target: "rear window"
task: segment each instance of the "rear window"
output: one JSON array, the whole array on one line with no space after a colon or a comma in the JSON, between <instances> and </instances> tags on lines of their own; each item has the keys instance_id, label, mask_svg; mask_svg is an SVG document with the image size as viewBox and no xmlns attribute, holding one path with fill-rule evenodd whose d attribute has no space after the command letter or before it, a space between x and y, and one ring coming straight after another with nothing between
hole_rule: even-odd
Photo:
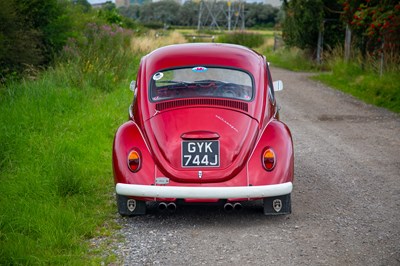
<instances>
[{"instance_id":1,"label":"rear window","mask_svg":"<svg viewBox=\"0 0 400 266\"><path fill-rule=\"evenodd\" d=\"M178 98L187 98L210 97L227 98L239 100L250 101L253 97L253 84L252 77L247 73L243 71L235 69L198 66L186 68L171 69L154 73L151 78L150 87L150 96L152 101L160 101Z\"/></svg>"}]
</instances>

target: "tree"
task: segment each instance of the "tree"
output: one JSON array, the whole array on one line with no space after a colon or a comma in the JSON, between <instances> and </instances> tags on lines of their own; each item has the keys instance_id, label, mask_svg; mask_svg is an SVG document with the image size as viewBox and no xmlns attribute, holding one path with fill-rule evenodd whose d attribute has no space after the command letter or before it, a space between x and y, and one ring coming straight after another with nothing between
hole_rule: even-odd
<instances>
[{"instance_id":1,"label":"tree","mask_svg":"<svg viewBox=\"0 0 400 266\"><path fill-rule=\"evenodd\" d=\"M10 1L0 1L0 74L1 82L5 81L7 76L20 74L27 66L36 66L45 64L50 62L54 53L60 50L68 37L64 34L68 29L68 19L64 16L63 3L55 0L10 0Z\"/></svg>"},{"instance_id":2,"label":"tree","mask_svg":"<svg viewBox=\"0 0 400 266\"><path fill-rule=\"evenodd\" d=\"M180 18L179 25L186 26L196 26L198 22L199 11L200 5L197 3L193 1L186 1L180 8L178 17Z\"/></svg>"},{"instance_id":3,"label":"tree","mask_svg":"<svg viewBox=\"0 0 400 266\"><path fill-rule=\"evenodd\" d=\"M261 3L246 3L245 6L245 14L246 12L245 20L246 18L245 26L248 27L264 27L268 26L270 27L275 25L277 16L279 9L275 8L270 5L266 5Z\"/></svg>"},{"instance_id":4,"label":"tree","mask_svg":"<svg viewBox=\"0 0 400 266\"><path fill-rule=\"evenodd\" d=\"M349 24L357 38L357 44L364 56L368 52L372 53L385 51L390 54L398 54L400 50L400 2L391 0L368 0L364 1L356 0L343 0L342 3L344 12L342 18L345 22Z\"/></svg>"},{"instance_id":5,"label":"tree","mask_svg":"<svg viewBox=\"0 0 400 266\"><path fill-rule=\"evenodd\" d=\"M286 13L285 19L283 23L283 37L286 44L290 46L295 46L310 51L311 54L315 54L317 48L317 44L319 32L324 33L324 47L335 47L344 35L344 26L340 20L341 6L337 1L321 0L292 0L284 5Z\"/></svg>"}]
</instances>

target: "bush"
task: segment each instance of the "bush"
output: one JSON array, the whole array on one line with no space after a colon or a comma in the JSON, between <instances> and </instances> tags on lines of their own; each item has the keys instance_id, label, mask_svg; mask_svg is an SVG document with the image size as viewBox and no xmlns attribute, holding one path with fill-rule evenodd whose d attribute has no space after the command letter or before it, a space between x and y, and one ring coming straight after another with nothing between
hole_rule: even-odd
<instances>
[{"instance_id":1,"label":"bush","mask_svg":"<svg viewBox=\"0 0 400 266\"><path fill-rule=\"evenodd\" d=\"M111 91L116 83L125 78L129 70L128 65L132 64L133 59L133 55L130 49L130 41L133 35L133 31L114 25L101 25L94 23L88 23L84 30L84 36L80 39L70 38L63 49L58 67L64 69L67 79L70 83L69 86L78 87L82 84L86 84L90 86L98 88L104 91Z\"/></svg>"},{"instance_id":2,"label":"bush","mask_svg":"<svg viewBox=\"0 0 400 266\"><path fill-rule=\"evenodd\" d=\"M115 130L125 119L126 109L131 99L131 93L128 89L128 76L133 76L137 68L139 56L129 49L131 33L118 27L91 23L84 29L84 38L70 39L55 67L42 72L35 81L10 82L1 88L0 93L0 247L0 265L94 265L95 255L88 253L89 245L87 240L100 234L98 228L104 229L104 220L109 224L115 211L112 189L111 148ZM109 258L101 258L107 264Z\"/></svg>"},{"instance_id":3,"label":"bush","mask_svg":"<svg viewBox=\"0 0 400 266\"><path fill-rule=\"evenodd\" d=\"M242 45L251 48L255 48L263 44L264 42L264 38L262 35L253 33L243 32L233 32L235 33L231 33L220 35L217 39L217 41L223 43L229 43Z\"/></svg>"}]
</instances>

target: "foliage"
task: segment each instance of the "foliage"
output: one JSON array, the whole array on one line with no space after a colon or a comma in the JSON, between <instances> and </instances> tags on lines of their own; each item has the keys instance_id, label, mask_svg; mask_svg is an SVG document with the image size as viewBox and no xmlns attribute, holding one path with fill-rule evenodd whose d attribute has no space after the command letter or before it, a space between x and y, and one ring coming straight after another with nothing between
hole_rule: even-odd
<instances>
[{"instance_id":1,"label":"foliage","mask_svg":"<svg viewBox=\"0 0 400 266\"><path fill-rule=\"evenodd\" d=\"M322 67L318 65L308 57L308 55L304 53L304 51L298 48L294 47L284 47L275 51L274 52L270 46L266 48L262 47L262 48L259 52L265 55L267 60L272 66L279 67L287 69L294 71L317 71Z\"/></svg>"},{"instance_id":2,"label":"foliage","mask_svg":"<svg viewBox=\"0 0 400 266\"><path fill-rule=\"evenodd\" d=\"M121 7L119 11L121 15L128 17L146 25L152 25L152 29L155 26L165 25L170 26L188 26L197 27L198 23L200 7L200 1L185 1L183 5L180 4L173 0L166 0L168 1L148 2L142 5L132 5L128 7ZM274 26L277 20L277 15L280 9L261 3L244 3L244 9L246 14L245 23L245 27L257 27ZM227 19L228 13L227 9L228 5L226 1L221 1L213 3L210 1L208 9L213 10L213 14L215 17L215 21L223 30L227 25ZM202 23L209 26L213 20L207 9L203 12ZM238 15L237 12L232 12L231 18L233 23L234 23Z\"/></svg>"},{"instance_id":3,"label":"foliage","mask_svg":"<svg viewBox=\"0 0 400 266\"><path fill-rule=\"evenodd\" d=\"M358 48L362 50L364 55L368 51L372 54L379 54L383 52L390 55L395 54L400 52L400 2L391 0L377 1L379 0L369 0L365 1L355 0L343 0L342 2L344 11L342 18L345 22L349 24L351 28L358 38L357 41ZM398 58L395 58L394 63L399 64Z\"/></svg>"},{"instance_id":4,"label":"foliage","mask_svg":"<svg viewBox=\"0 0 400 266\"><path fill-rule=\"evenodd\" d=\"M67 41L71 38L79 39L83 38L82 34L87 23L90 21L100 24L115 24L132 28L137 28L137 25L132 21L118 14L114 4L110 3L100 10L92 10L90 4L85 0L11 0L9 1L0 1L0 85L14 78L18 78L22 76L27 76L25 72L28 71L36 73L38 69L42 69L51 65L54 59L62 50Z\"/></svg>"},{"instance_id":5,"label":"foliage","mask_svg":"<svg viewBox=\"0 0 400 266\"><path fill-rule=\"evenodd\" d=\"M153 3L149 3L143 4L140 10L139 20L145 24L157 22L167 25L178 25L178 20L180 19L176 15L180 8L180 4L173 0L164 0L166 1L161 1Z\"/></svg>"},{"instance_id":6,"label":"foliage","mask_svg":"<svg viewBox=\"0 0 400 266\"><path fill-rule=\"evenodd\" d=\"M111 220L115 209L112 194L111 147L115 130L124 120L131 93L126 89L138 63L140 57L129 49L131 32L118 27L92 23L85 26L83 39L69 39L55 68L51 68L40 74L36 81L10 82L0 90L0 254L0 265L88 265L92 259L88 253L88 239L95 237L106 219Z\"/></svg>"},{"instance_id":7,"label":"foliage","mask_svg":"<svg viewBox=\"0 0 400 266\"><path fill-rule=\"evenodd\" d=\"M80 39L70 38L64 48L60 58L61 62L59 68L65 68L65 75L68 75L68 82L70 82L70 86L80 86L80 84L86 84L107 91L111 91L116 83L120 82L127 74L128 69L125 67L130 64L131 57L129 48L131 39L133 35L132 31L115 25L101 25L94 23L88 23L84 29L83 33L83 38Z\"/></svg>"},{"instance_id":8,"label":"foliage","mask_svg":"<svg viewBox=\"0 0 400 266\"><path fill-rule=\"evenodd\" d=\"M286 12L286 16L283 25L283 37L286 44L293 47L293 46L310 51L311 54L315 54L317 48L317 44L319 31L322 31L324 35L324 47L335 47L344 36L344 28L342 24L339 20L341 8L337 1L323 0L315 0L311 1L305 0L293 0L288 2L285 8Z\"/></svg>"},{"instance_id":9,"label":"foliage","mask_svg":"<svg viewBox=\"0 0 400 266\"><path fill-rule=\"evenodd\" d=\"M19 45L12 55L19 59L16 52L20 52L20 61L11 62L10 67L16 62L38 64L44 61L27 60L27 55L44 57L44 50L38 48L38 53L33 55L31 47L43 45L42 35L51 36L54 44L58 37L68 36L58 54L54 54L55 64L35 76L35 80L7 81L0 89L0 265L87 265L96 258L89 252L88 239L97 236L105 220L110 221L115 210L112 194L111 147L114 133L117 127L125 118L126 109L130 100L130 91L124 89L132 78L140 56L129 49L133 32L114 25L105 25L104 20L85 7L62 2L64 15L69 27L66 35L51 35L49 29L56 29L64 17L41 31L22 26L25 20L16 11L14 2L2 1L0 11L6 24L0 23L2 49L8 42L25 36L25 44L16 42L14 46ZM39 25L48 25L40 19L38 14L29 16ZM31 1L32 5L41 1ZM36 43L32 36L38 37Z\"/></svg>"},{"instance_id":10,"label":"foliage","mask_svg":"<svg viewBox=\"0 0 400 266\"><path fill-rule=\"evenodd\" d=\"M245 26L248 27L256 27L260 28L265 27L273 27L276 23L277 21L278 9L271 6L272 5L268 5L261 3L246 3L245 8Z\"/></svg>"},{"instance_id":11,"label":"foliage","mask_svg":"<svg viewBox=\"0 0 400 266\"><path fill-rule=\"evenodd\" d=\"M191 1L187 1L180 7L179 11L179 15L178 16L180 19L179 25L184 26L197 26L198 22L199 10L199 6L197 2Z\"/></svg>"},{"instance_id":12,"label":"foliage","mask_svg":"<svg viewBox=\"0 0 400 266\"><path fill-rule=\"evenodd\" d=\"M67 37L70 27L70 21L65 16L66 12L63 7L64 3L56 0L37 0L33 1L25 0L0 1L0 84L12 75L17 76L25 69L27 65L40 65L50 62L53 53L59 51Z\"/></svg>"},{"instance_id":13,"label":"foliage","mask_svg":"<svg viewBox=\"0 0 400 266\"><path fill-rule=\"evenodd\" d=\"M23 20L19 17L17 15L13 6L13 2L3 1L0 4L0 84L12 75L16 76L18 72L22 71L24 64L39 64L44 60L43 55L38 47L40 43L40 34L36 31L23 26Z\"/></svg>"},{"instance_id":14,"label":"foliage","mask_svg":"<svg viewBox=\"0 0 400 266\"><path fill-rule=\"evenodd\" d=\"M264 43L264 37L260 34L253 33L247 32L235 32L231 33L228 33L220 35L217 39L217 42L228 43L237 44L249 47L250 48L254 48L259 46Z\"/></svg>"}]
</instances>

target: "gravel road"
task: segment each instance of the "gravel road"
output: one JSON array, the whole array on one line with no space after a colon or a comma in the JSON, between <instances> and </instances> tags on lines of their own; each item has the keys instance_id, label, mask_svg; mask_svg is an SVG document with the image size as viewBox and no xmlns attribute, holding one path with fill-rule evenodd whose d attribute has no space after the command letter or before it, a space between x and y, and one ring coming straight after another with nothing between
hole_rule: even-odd
<instances>
[{"instance_id":1,"label":"gravel road","mask_svg":"<svg viewBox=\"0 0 400 266\"><path fill-rule=\"evenodd\" d=\"M293 134L295 149L295 180L292 202L293 213L287 216L273 217L263 217L260 204L252 204L239 212L227 213L218 208L200 206L179 208L175 214L161 213L152 208L146 216L130 218L116 218L121 226L119 240L111 252L115 253L121 265L400 265L400 117L388 111L367 105L349 96L309 79L309 74L299 73L273 68L272 73L275 80L280 79L284 81L284 90L276 94L281 107L281 120L288 124Z\"/></svg>"}]
</instances>

